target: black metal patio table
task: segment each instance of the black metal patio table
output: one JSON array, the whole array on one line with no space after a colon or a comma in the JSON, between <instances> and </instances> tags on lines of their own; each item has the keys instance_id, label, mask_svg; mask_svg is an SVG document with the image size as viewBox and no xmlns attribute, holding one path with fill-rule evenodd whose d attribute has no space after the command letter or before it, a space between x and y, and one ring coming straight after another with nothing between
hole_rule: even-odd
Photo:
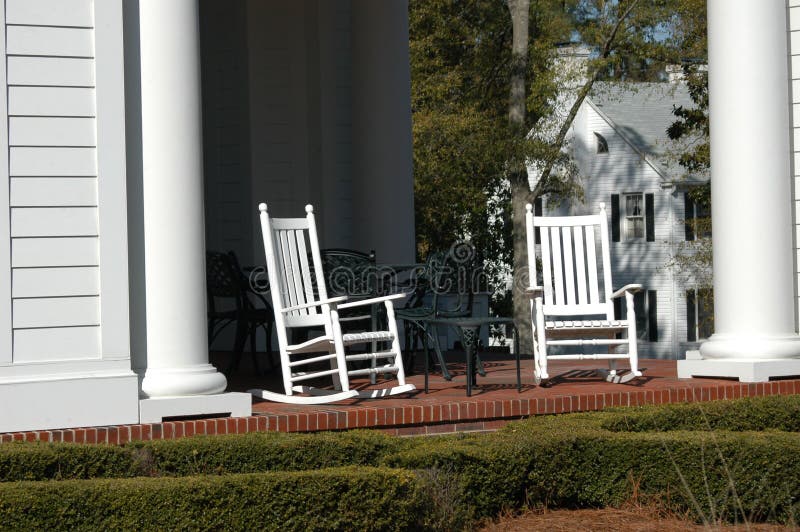
<instances>
[{"instance_id":1,"label":"black metal patio table","mask_svg":"<svg viewBox=\"0 0 800 532\"><path fill-rule=\"evenodd\" d=\"M436 326L451 326L458 329L466 357L466 395L471 396L472 386L476 384L476 359L477 347L481 327L491 325L511 325L514 330L514 350L516 365L517 387L521 393L521 382L520 359L518 337L512 318L496 317L468 317L448 317L425 319L426 323ZM425 392L428 394L429 360L426 341L425 350ZM478 370L484 375L484 371Z\"/></svg>"}]
</instances>

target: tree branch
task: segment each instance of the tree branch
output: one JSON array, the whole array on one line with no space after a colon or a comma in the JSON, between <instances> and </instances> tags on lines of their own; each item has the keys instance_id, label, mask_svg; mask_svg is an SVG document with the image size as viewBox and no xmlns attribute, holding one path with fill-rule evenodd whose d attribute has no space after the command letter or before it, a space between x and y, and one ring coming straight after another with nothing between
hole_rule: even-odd
<instances>
[{"instance_id":1,"label":"tree branch","mask_svg":"<svg viewBox=\"0 0 800 532\"><path fill-rule=\"evenodd\" d=\"M565 119L553 143L553 155L548 155L545 160L545 164L539 179L532 193L532 197L537 197L546 189L554 164L558 157L558 151L562 146L571 125L579 109L600 73L600 69L595 69L578 92L577 97ZM604 43L599 56L603 59L607 59L611 52L619 30L640 0L633 0L618 19Z\"/></svg>"}]
</instances>

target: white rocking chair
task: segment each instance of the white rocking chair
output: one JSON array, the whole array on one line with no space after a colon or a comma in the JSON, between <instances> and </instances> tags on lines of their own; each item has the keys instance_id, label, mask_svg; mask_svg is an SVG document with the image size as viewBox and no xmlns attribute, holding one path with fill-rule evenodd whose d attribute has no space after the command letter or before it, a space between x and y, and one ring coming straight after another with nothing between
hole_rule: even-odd
<instances>
[{"instance_id":1,"label":"white rocking chair","mask_svg":"<svg viewBox=\"0 0 800 532\"><path fill-rule=\"evenodd\" d=\"M634 294L643 288L638 284L630 284L613 292L605 205L601 203L599 215L560 217L534 217L531 204L527 205L526 221L528 257L531 285L528 289L531 300L534 358L534 380L537 385L550 379L547 360L609 360L609 370L597 369L597 373L610 382L627 382L642 375L638 368L636 322L634 306ZM606 352L565 354L549 354L548 349L556 346L604 346ZM535 231L538 227L541 237L542 286L538 285L538 272L536 260ZM613 299L625 296L627 315L625 320L614 317ZM623 375L617 373L616 359L629 359L630 371ZM596 240L598 236L601 244L599 261L596 252ZM621 346L627 346L627 353L614 352ZM617 333L627 333L625 338L616 338ZM598 275L598 261L602 267L602 276Z\"/></svg>"},{"instance_id":2,"label":"white rocking chair","mask_svg":"<svg viewBox=\"0 0 800 532\"><path fill-rule=\"evenodd\" d=\"M393 395L414 390L416 386L406 383L392 300L403 298L406 294L397 294L345 303L347 296L328 298L312 205L306 205L306 218L273 219L268 215L266 203L259 204L261 224L277 334L285 395L260 389L248 390L256 397L274 401L301 404L322 404L355 397L372 398ZM388 331L369 331L343 334L339 323L338 310L371 304L385 303ZM373 375L396 374L397 385L385 388L362 391L350 389L349 376ZM289 344L290 329L322 326L325 334L297 344ZM298 384L320 378L331 378L332 389L319 388ZM373 352L348 354L344 348L357 344L369 344ZM349 369L348 362L369 361L368 367ZM380 344L389 344L383 351L375 348ZM299 397L296 392L310 394ZM313 265L309 264L309 251Z\"/></svg>"}]
</instances>

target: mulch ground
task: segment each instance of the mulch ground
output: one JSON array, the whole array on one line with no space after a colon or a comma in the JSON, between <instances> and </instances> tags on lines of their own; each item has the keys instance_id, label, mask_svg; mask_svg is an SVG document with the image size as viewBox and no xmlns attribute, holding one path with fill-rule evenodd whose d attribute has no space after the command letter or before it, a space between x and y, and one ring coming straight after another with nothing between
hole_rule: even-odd
<instances>
[{"instance_id":1,"label":"mulch ground","mask_svg":"<svg viewBox=\"0 0 800 532\"><path fill-rule=\"evenodd\" d=\"M797 530L797 527L792 527L764 524L750 524L728 525L713 524L705 525L675 516L670 517L661 515L656 511L648 508L567 510L555 510L533 511L517 516L507 516L482 528L483 532L516 531L535 531L539 530L551 532L582 531L661 532L705 530L778 532Z\"/></svg>"}]
</instances>

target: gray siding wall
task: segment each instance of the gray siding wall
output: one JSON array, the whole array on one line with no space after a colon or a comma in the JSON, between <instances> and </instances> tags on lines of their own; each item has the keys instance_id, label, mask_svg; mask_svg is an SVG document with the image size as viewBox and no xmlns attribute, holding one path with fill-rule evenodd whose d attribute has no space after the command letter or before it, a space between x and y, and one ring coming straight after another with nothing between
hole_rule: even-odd
<instances>
[{"instance_id":1,"label":"gray siding wall","mask_svg":"<svg viewBox=\"0 0 800 532\"><path fill-rule=\"evenodd\" d=\"M9 290L11 307L0 310L1 362L41 372L41 363L73 363L103 359L124 359L128 358L127 285L125 222L125 191L122 76L121 7L117 1L95 6L93 0L7 0L4 7L5 59L1 77L7 99L0 106L9 126L0 140L4 160L0 163L9 195L0 195L0 209L6 209L10 227L0 226L0 239L11 252L0 253L0 293ZM94 27L97 15L103 18L101 26ZM10 332L5 326L10 316Z\"/></svg>"},{"instance_id":2,"label":"gray siding wall","mask_svg":"<svg viewBox=\"0 0 800 532\"><path fill-rule=\"evenodd\" d=\"M264 262L256 205L265 200L274 216L303 216L305 203L314 204L323 247L353 247L351 0L316 0L265 2L258 0L227 2L203 0L201 6L204 114L207 249L235 250L245 265Z\"/></svg>"},{"instance_id":3,"label":"gray siding wall","mask_svg":"<svg viewBox=\"0 0 800 532\"><path fill-rule=\"evenodd\" d=\"M250 152L249 129L246 3L241 1L231 2L220 2L216 0L203 0L200 5L203 99L204 168L205 176L206 245L209 250L235 250L244 263L252 265L252 228L249 217L242 214L255 210L250 197Z\"/></svg>"},{"instance_id":4,"label":"gray siding wall","mask_svg":"<svg viewBox=\"0 0 800 532\"><path fill-rule=\"evenodd\" d=\"M248 44L250 80L250 121L252 184L252 197L257 201L266 201L275 216L302 216L305 203L314 204L323 247L352 247L352 204L351 103L350 0L263 3L255 0L248 1ZM252 226L257 226L258 221L253 210Z\"/></svg>"}]
</instances>

